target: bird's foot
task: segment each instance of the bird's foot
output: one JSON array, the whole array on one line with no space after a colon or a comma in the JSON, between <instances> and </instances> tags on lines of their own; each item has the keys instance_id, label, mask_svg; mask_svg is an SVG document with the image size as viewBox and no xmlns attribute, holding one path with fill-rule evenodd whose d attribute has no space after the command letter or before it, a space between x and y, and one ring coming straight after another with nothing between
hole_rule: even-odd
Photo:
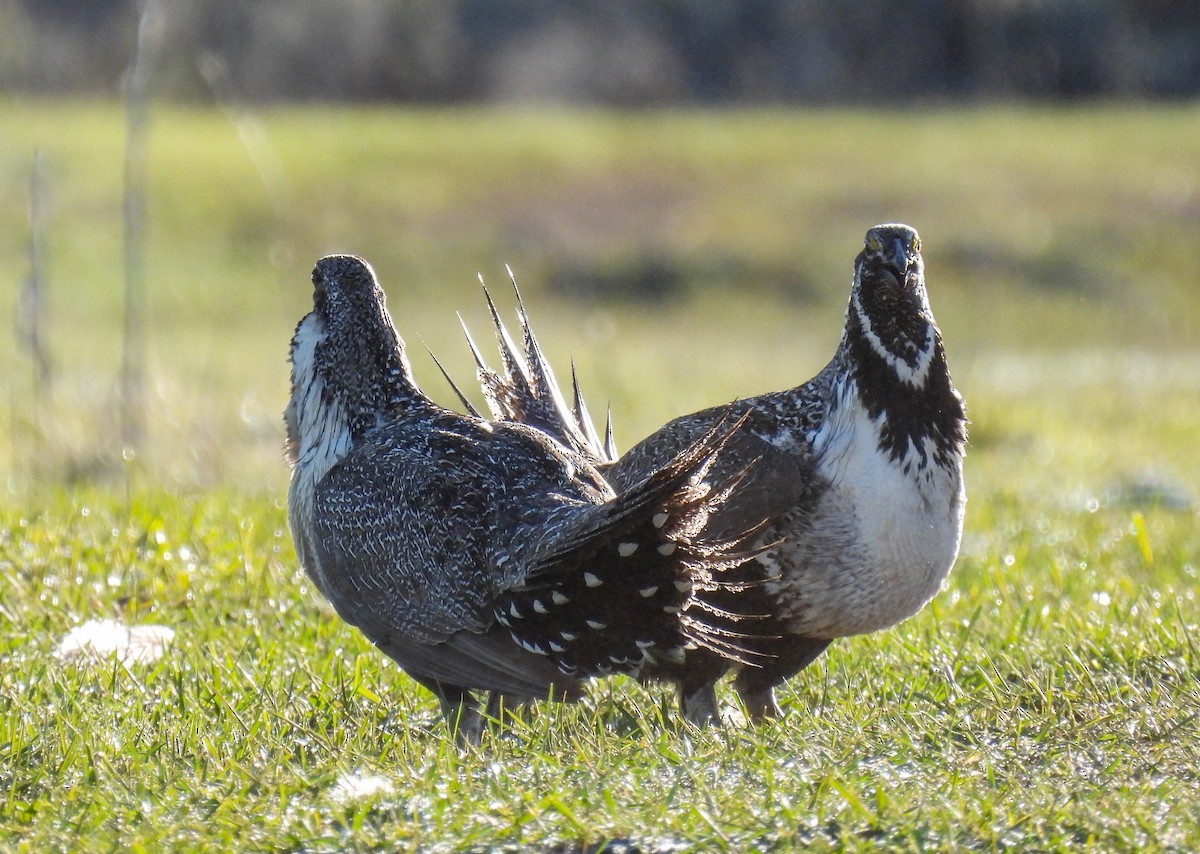
<instances>
[{"instance_id":1,"label":"bird's foot","mask_svg":"<svg viewBox=\"0 0 1200 854\"><path fill-rule=\"evenodd\" d=\"M757 689L752 690L744 689L738 689L735 685L735 689L745 711L746 716L751 724L758 725L781 718L784 714L776 700L773 688Z\"/></svg>"}]
</instances>

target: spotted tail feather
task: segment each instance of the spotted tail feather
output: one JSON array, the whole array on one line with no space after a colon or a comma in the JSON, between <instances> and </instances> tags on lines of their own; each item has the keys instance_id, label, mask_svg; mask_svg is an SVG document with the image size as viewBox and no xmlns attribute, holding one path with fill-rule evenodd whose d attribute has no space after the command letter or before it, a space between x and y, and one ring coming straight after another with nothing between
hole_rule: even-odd
<instances>
[{"instance_id":1,"label":"spotted tail feather","mask_svg":"<svg viewBox=\"0 0 1200 854\"><path fill-rule=\"evenodd\" d=\"M661 469L607 504L598 508L542 554L523 584L502 594L495 609L496 617L522 648L550 656L565 674L580 677L637 672L648 662L682 663L689 649L702 646L730 659L743 662L754 658L753 645L741 641L754 635L755 615L734 615L705 600L709 592L721 589L723 575L761 552L748 546L758 530L718 541L704 539L707 518L727 496L727 490L714 488L705 481L711 465L740 421L731 430L720 424ZM714 613L722 615L718 622L708 618Z\"/></svg>"}]
</instances>

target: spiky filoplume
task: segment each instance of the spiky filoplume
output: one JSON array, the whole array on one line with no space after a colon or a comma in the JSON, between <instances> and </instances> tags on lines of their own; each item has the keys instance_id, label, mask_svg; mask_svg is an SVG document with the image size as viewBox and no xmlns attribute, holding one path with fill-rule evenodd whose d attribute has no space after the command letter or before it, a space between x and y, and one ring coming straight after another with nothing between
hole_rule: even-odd
<instances>
[{"instance_id":1,"label":"spiky filoplume","mask_svg":"<svg viewBox=\"0 0 1200 854\"><path fill-rule=\"evenodd\" d=\"M717 714L713 685L731 666L738 670L733 686L753 718L779 715L773 688L817 658L833 639L887 628L919 611L940 588L955 561L961 536L965 498L962 469L967 423L962 399L952 385L940 334L927 299L919 236L908 225L888 224L870 229L857 259L842 339L832 361L814 378L796 388L740 400L732 408L743 420L712 468L711 480L719 485L756 461L710 520L710 530L716 535L766 521L757 545L775 544L739 569L735 583L710 600L722 611L767 615L753 648L764 655L739 666L700 650L689 652L682 663L664 662L642 672L676 682L687 718L700 723ZM601 471L619 492L708 430L729 411L725 406L684 416L669 423ZM520 356L503 332L504 374L480 367L480 380L495 417L519 420L537 404L508 398L540 394L540 387L520 380ZM521 307L527 364L544 363ZM599 462L612 458L597 443L591 453ZM587 436L588 425L576 424L570 434ZM562 428L537 424L559 436ZM547 365L535 373L552 377Z\"/></svg>"},{"instance_id":2,"label":"spiky filoplume","mask_svg":"<svg viewBox=\"0 0 1200 854\"><path fill-rule=\"evenodd\" d=\"M742 657L735 636L688 609L697 588L720 589L720 573L746 559L741 536L706 540L706 520L725 497L703 481L731 427L716 427L641 478L630 478L619 497L586 459L533 428L460 415L431 402L417 387L372 269L358 257L330 256L319 261L313 273L314 309L301 320L291 344L292 388L285 415L290 464L289 520L298 557L308 574L340 615L439 697L447 720L467 739L477 736L481 723L471 691L487 690L514 703L544 697L575 698L582 678L614 672L634 673L656 660L679 660L686 646L708 647L718 656Z\"/></svg>"}]
</instances>

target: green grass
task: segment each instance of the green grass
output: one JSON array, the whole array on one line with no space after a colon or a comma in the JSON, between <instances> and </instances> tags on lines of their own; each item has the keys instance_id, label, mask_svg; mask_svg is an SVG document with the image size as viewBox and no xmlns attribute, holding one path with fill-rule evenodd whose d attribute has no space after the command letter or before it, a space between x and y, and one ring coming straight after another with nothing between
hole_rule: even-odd
<instances>
[{"instance_id":1,"label":"green grass","mask_svg":"<svg viewBox=\"0 0 1200 854\"><path fill-rule=\"evenodd\" d=\"M24 273L26 167L36 144L47 158L51 203L46 255L55 384L36 399L25 358L5 336L0 456L8 473L0 520L0 850L262 850L532 848L549 851L630 838L647 850L1039 848L1193 850L1200 846L1200 671L1198 610L1200 363L1195 247L1200 244L1200 112L1196 108L676 114L663 115L289 109L252 116L240 131L221 113L163 107L155 111L150 150L149 437L126 461L113 426L120 311L120 112L109 105L9 101L0 106L0 256L14 285ZM667 691L618 680L597 684L579 707L537 706L513 733L460 756L443 736L432 699L335 618L298 572L286 525L279 416L286 393L286 340L309 300L308 269L324 251L360 251L376 264L423 383L448 401L418 335L466 377L453 310L484 332L475 270L502 284L504 261L514 266L553 360L573 354L595 406L612 399L622 447L678 412L798 381L816 372L835 345L851 262L867 226L893 218L916 224L925 239L931 297L973 419L964 551L945 591L921 614L891 632L840 642L782 692L788 716L774 727L691 730L675 722ZM99 618L171 626L177 636L159 662L64 663L56 646L72 627ZM550 286L563 269L622 270L649 257L683 270L681 289L669 302L569 301ZM383 778L374 794L338 796L347 774ZM11 328L11 300L4 301L0 328Z\"/></svg>"},{"instance_id":2,"label":"green grass","mask_svg":"<svg viewBox=\"0 0 1200 854\"><path fill-rule=\"evenodd\" d=\"M581 708L538 708L513 739L492 739L460 758L441 731L431 699L318 604L295 569L281 510L268 500L246 501L219 494L179 501L162 496L125 505L104 494L80 495L35 513L4 513L3 621L0 833L35 850L77 847L259 849L561 844L632 836L652 847L675 840L706 849L717 846L1004 847L1194 848L1200 836L1194 801L1200 745L1195 559L1200 547L1193 512L1044 503L1015 491L974 501L966 549L948 591L919 617L883 635L840 643L784 691L788 717L771 728L692 731L675 724L665 692L621 682L597 685ZM154 665L71 667L54 657L55 643L71 626L91 615L167 624L179 632L165 659ZM382 775L391 789L348 803L333 796L338 779L349 773Z\"/></svg>"}]
</instances>

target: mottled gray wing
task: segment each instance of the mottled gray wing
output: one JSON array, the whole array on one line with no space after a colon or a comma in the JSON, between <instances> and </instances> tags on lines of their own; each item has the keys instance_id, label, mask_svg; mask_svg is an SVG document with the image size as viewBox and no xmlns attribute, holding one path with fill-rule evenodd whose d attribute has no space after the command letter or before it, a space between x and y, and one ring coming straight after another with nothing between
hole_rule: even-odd
<instances>
[{"instance_id":1,"label":"mottled gray wing","mask_svg":"<svg viewBox=\"0 0 1200 854\"><path fill-rule=\"evenodd\" d=\"M814 462L808 445L784 448L764 438L779 434L772 408L759 408L756 399L747 399L725 406L715 407L675 419L633 447L604 473L619 493L627 490L664 465L724 418L746 417L735 435L728 440L718 456L707 478L718 490L736 482L736 487L722 506L710 520L707 531L713 537L733 537L762 523L771 524L784 513L803 506L817 488Z\"/></svg>"},{"instance_id":2,"label":"mottled gray wing","mask_svg":"<svg viewBox=\"0 0 1200 854\"><path fill-rule=\"evenodd\" d=\"M486 476L470 459L430 458L412 445L382 449L368 444L346 456L318 485L315 500L314 550L326 579L325 592L340 615L413 674L468 688L484 688L538 697L557 673L549 659L520 650L502 630L493 628L492 603L497 587L495 568L489 565L494 522L481 478Z\"/></svg>"},{"instance_id":3,"label":"mottled gray wing","mask_svg":"<svg viewBox=\"0 0 1200 854\"><path fill-rule=\"evenodd\" d=\"M486 567L480 565L485 557L480 527L487 524L486 505L468 474L396 449L381 450L369 445L356 449L330 471L317 486L314 506L316 551L328 584L327 595L348 621L365 629L398 633L420 642L438 643L456 631L482 631L489 623L487 604L491 588Z\"/></svg>"}]
</instances>

